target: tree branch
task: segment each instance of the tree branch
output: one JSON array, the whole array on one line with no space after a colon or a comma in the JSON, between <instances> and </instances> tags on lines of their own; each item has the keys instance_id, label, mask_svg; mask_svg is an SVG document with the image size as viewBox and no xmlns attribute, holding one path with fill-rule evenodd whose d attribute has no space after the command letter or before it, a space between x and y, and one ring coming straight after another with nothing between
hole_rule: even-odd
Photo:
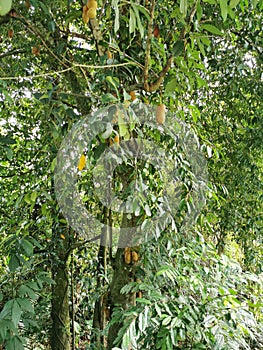
<instances>
[{"instance_id":1,"label":"tree branch","mask_svg":"<svg viewBox=\"0 0 263 350\"><path fill-rule=\"evenodd\" d=\"M101 57L105 55L107 50L106 47L102 46L100 43L103 39L101 31L97 20L94 18L95 19L90 19L90 26L95 40L98 53L99 56Z\"/></svg>"},{"instance_id":2,"label":"tree branch","mask_svg":"<svg viewBox=\"0 0 263 350\"><path fill-rule=\"evenodd\" d=\"M171 56L168 60L166 64L163 68L159 76L153 83L148 83L148 81L146 86L144 82L144 90L148 92L153 92L159 89L159 88L163 81L166 74L170 68L172 64L173 60L173 56Z\"/></svg>"},{"instance_id":3,"label":"tree branch","mask_svg":"<svg viewBox=\"0 0 263 350\"><path fill-rule=\"evenodd\" d=\"M161 85L166 74L170 68L172 64L173 60L172 56L169 57L166 64L163 68L158 77L153 83L149 83L149 70L151 54L151 41L153 33L153 28L154 14L156 2L157 1L153 0L152 2L150 14L150 18L148 28L148 32L146 46L145 64L144 69L144 80L143 89L147 92L153 92L159 89L160 85Z\"/></svg>"},{"instance_id":4,"label":"tree branch","mask_svg":"<svg viewBox=\"0 0 263 350\"><path fill-rule=\"evenodd\" d=\"M13 50L0 55L0 59L2 59L2 58L18 54L23 53L28 53L26 52L28 51L19 49L17 50Z\"/></svg>"}]
</instances>

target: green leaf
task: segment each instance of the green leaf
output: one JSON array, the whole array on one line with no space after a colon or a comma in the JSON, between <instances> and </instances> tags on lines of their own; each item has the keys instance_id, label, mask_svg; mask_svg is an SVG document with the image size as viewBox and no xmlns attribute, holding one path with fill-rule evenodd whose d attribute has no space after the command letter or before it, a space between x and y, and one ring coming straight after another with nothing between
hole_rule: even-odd
<instances>
[{"instance_id":1,"label":"green leaf","mask_svg":"<svg viewBox=\"0 0 263 350\"><path fill-rule=\"evenodd\" d=\"M255 9L259 1L260 0L252 0L252 5L254 9Z\"/></svg>"},{"instance_id":2,"label":"green leaf","mask_svg":"<svg viewBox=\"0 0 263 350\"><path fill-rule=\"evenodd\" d=\"M223 19L223 21L225 21L227 17L228 11L228 0L220 0L220 3L221 15Z\"/></svg>"},{"instance_id":3,"label":"green leaf","mask_svg":"<svg viewBox=\"0 0 263 350\"><path fill-rule=\"evenodd\" d=\"M0 322L0 340L1 342L1 337L4 341L7 337L8 338L10 332L14 333L13 334L17 333L17 332L16 328L11 320L5 319L1 319Z\"/></svg>"},{"instance_id":4,"label":"green leaf","mask_svg":"<svg viewBox=\"0 0 263 350\"><path fill-rule=\"evenodd\" d=\"M142 332L147 328L148 324L147 325L148 317L149 307L146 306L143 312L141 313L140 314L138 318L138 322L139 330Z\"/></svg>"},{"instance_id":5,"label":"green leaf","mask_svg":"<svg viewBox=\"0 0 263 350\"><path fill-rule=\"evenodd\" d=\"M0 16L4 16L11 10L12 4L12 0L0 0Z\"/></svg>"},{"instance_id":6,"label":"green leaf","mask_svg":"<svg viewBox=\"0 0 263 350\"><path fill-rule=\"evenodd\" d=\"M15 144L16 142L13 138L9 137L0 137L0 144L5 144L3 145L11 144Z\"/></svg>"},{"instance_id":7,"label":"green leaf","mask_svg":"<svg viewBox=\"0 0 263 350\"><path fill-rule=\"evenodd\" d=\"M26 285L22 285L22 287L21 285L18 291L19 296L22 297L27 296L33 300L35 300L37 297L34 291Z\"/></svg>"},{"instance_id":8,"label":"green leaf","mask_svg":"<svg viewBox=\"0 0 263 350\"><path fill-rule=\"evenodd\" d=\"M102 95L101 100L101 102L105 104L111 102L116 102L117 100L116 96L115 98L111 93L105 93L107 94Z\"/></svg>"},{"instance_id":9,"label":"green leaf","mask_svg":"<svg viewBox=\"0 0 263 350\"><path fill-rule=\"evenodd\" d=\"M136 18L133 10L131 9L133 8L130 8L130 12L129 25L129 33L131 34L135 32L136 24Z\"/></svg>"},{"instance_id":10,"label":"green leaf","mask_svg":"<svg viewBox=\"0 0 263 350\"><path fill-rule=\"evenodd\" d=\"M180 40L178 40L173 47L172 52L173 52L173 56L175 57L179 55L183 52L184 48L184 41Z\"/></svg>"},{"instance_id":11,"label":"green leaf","mask_svg":"<svg viewBox=\"0 0 263 350\"><path fill-rule=\"evenodd\" d=\"M239 4L240 0L231 0L229 6L232 10L234 8Z\"/></svg>"},{"instance_id":12,"label":"green leaf","mask_svg":"<svg viewBox=\"0 0 263 350\"><path fill-rule=\"evenodd\" d=\"M105 77L107 78L105 79L109 84L112 87L117 91L115 92L119 92L117 90L119 86L119 79L115 77L113 77L110 75Z\"/></svg>"},{"instance_id":13,"label":"green leaf","mask_svg":"<svg viewBox=\"0 0 263 350\"><path fill-rule=\"evenodd\" d=\"M151 305L151 301L144 298L137 298L136 300L137 302L142 304Z\"/></svg>"},{"instance_id":14,"label":"green leaf","mask_svg":"<svg viewBox=\"0 0 263 350\"><path fill-rule=\"evenodd\" d=\"M24 312L34 313L34 309L32 304L29 299L23 298L18 298L16 299L22 310Z\"/></svg>"},{"instance_id":15,"label":"green leaf","mask_svg":"<svg viewBox=\"0 0 263 350\"><path fill-rule=\"evenodd\" d=\"M183 15L185 17L187 13L188 1L186 0L180 0L180 11Z\"/></svg>"},{"instance_id":16,"label":"green leaf","mask_svg":"<svg viewBox=\"0 0 263 350\"><path fill-rule=\"evenodd\" d=\"M163 319L162 324L163 326L167 326L171 321L172 317L169 315L167 316Z\"/></svg>"},{"instance_id":17,"label":"green leaf","mask_svg":"<svg viewBox=\"0 0 263 350\"><path fill-rule=\"evenodd\" d=\"M35 191L34 190L31 194L30 199L31 197L31 201L33 204L36 200L38 193Z\"/></svg>"},{"instance_id":18,"label":"green leaf","mask_svg":"<svg viewBox=\"0 0 263 350\"><path fill-rule=\"evenodd\" d=\"M24 251L27 256L31 256L33 255L33 251L34 247L30 241L26 239L22 239L20 242L20 244Z\"/></svg>"},{"instance_id":19,"label":"green leaf","mask_svg":"<svg viewBox=\"0 0 263 350\"><path fill-rule=\"evenodd\" d=\"M12 300L8 300L10 301L7 301L2 310L0 314L0 320L3 319L7 318L11 313L12 304Z\"/></svg>"},{"instance_id":20,"label":"green leaf","mask_svg":"<svg viewBox=\"0 0 263 350\"><path fill-rule=\"evenodd\" d=\"M124 120L122 116L121 115L120 113L118 116L118 121L119 131L120 137L122 137L126 135L127 133L128 135L128 129Z\"/></svg>"},{"instance_id":21,"label":"green leaf","mask_svg":"<svg viewBox=\"0 0 263 350\"><path fill-rule=\"evenodd\" d=\"M6 350L24 350L23 339L21 337L14 335L16 336L12 336L11 339L8 340L6 344Z\"/></svg>"},{"instance_id":22,"label":"green leaf","mask_svg":"<svg viewBox=\"0 0 263 350\"><path fill-rule=\"evenodd\" d=\"M205 52L204 46L201 41L200 38L197 38L197 43L200 51L205 58L206 53Z\"/></svg>"},{"instance_id":23,"label":"green leaf","mask_svg":"<svg viewBox=\"0 0 263 350\"><path fill-rule=\"evenodd\" d=\"M27 204L31 204L31 195L32 194L28 193L24 196L24 199Z\"/></svg>"},{"instance_id":24,"label":"green leaf","mask_svg":"<svg viewBox=\"0 0 263 350\"><path fill-rule=\"evenodd\" d=\"M131 340L129 332L127 332L123 335L122 344L122 349L128 349L130 344Z\"/></svg>"},{"instance_id":25,"label":"green leaf","mask_svg":"<svg viewBox=\"0 0 263 350\"><path fill-rule=\"evenodd\" d=\"M105 143L101 143L94 151L93 156L94 154L94 159L97 160L98 160L107 147L107 144Z\"/></svg>"},{"instance_id":26,"label":"green leaf","mask_svg":"<svg viewBox=\"0 0 263 350\"><path fill-rule=\"evenodd\" d=\"M12 299L14 300L10 300L5 304L3 309L0 314L0 319L4 319L6 318L11 319L11 320L15 327L16 327L21 318L22 311L16 299Z\"/></svg>"},{"instance_id":27,"label":"green leaf","mask_svg":"<svg viewBox=\"0 0 263 350\"><path fill-rule=\"evenodd\" d=\"M9 261L8 266L11 272L14 272L20 265L19 259L17 258L16 254L12 253Z\"/></svg>"},{"instance_id":28,"label":"green leaf","mask_svg":"<svg viewBox=\"0 0 263 350\"><path fill-rule=\"evenodd\" d=\"M197 7L197 11L196 12L198 21L200 21L202 17L203 13L203 11L202 7L198 1Z\"/></svg>"},{"instance_id":29,"label":"green leaf","mask_svg":"<svg viewBox=\"0 0 263 350\"><path fill-rule=\"evenodd\" d=\"M223 35L223 34L218 28L213 25L209 24L202 24L202 28L211 33L217 35Z\"/></svg>"},{"instance_id":30,"label":"green leaf","mask_svg":"<svg viewBox=\"0 0 263 350\"><path fill-rule=\"evenodd\" d=\"M176 88L178 88L178 79L176 78L171 79L166 85L165 90L165 92L166 94L175 92Z\"/></svg>"},{"instance_id":31,"label":"green leaf","mask_svg":"<svg viewBox=\"0 0 263 350\"><path fill-rule=\"evenodd\" d=\"M152 215L151 212L150 208L148 204L147 203L144 207L145 212L148 217L150 217Z\"/></svg>"},{"instance_id":32,"label":"green leaf","mask_svg":"<svg viewBox=\"0 0 263 350\"><path fill-rule=\"evenodd\" d=\"M29 288L30 288L35 291L39 291L40 289L38 283L34 281L29 281L27 284Z\"/></svg>"},{"instance_id":33,"label":"green leaf","mask_svg":"<svg viewBox=\"0 0 263 350\"><path fill-rule=\"evenodd\" d=\"M11 311L11 318L15 326L17 326L19 321L20 321L21 317L22 311L19 304L18 303L16 299L15 300L14 298L13 303Z\"/></svg>"},{"instance_id":34,"label":"green leaf","mask_svg":"<svg viewBox=\"0 0 263 350\"><path fill-rule=\"evenodd\" d=\"M106 129L105 130L101 135L102 138L105 139L109 138L111 135L113 131L113 127L111 123L109 121L106 125Z\"/></svg>"},{"instance_id":35,"label":"green leaf","mask_svg":"<svg viewBox=\"0 0 263 350\"><path fill-rule=\"evenodd\" d=\"M119 29L120 25L119 20L119 8L118 6L119 0L112 0L112 6L115 12L115 15L114 28L115 34Z\"/></svg>"},{"instance_id":36,"label":"green leaf","mask_svg":"<svg viewBox=\"0 0 263 350\"><path fill-rule=\"evenodd\" d=\"M137 20L137 25L142 39L144 36L144 28L141 22L140 14L139 13L138 6L136 4L132 4L133 9Z\"/></svg>"},{"instance_id":37,"label":"green leaf","mask_svg":"<svg viewBox=\"0 0 263 350\"><path fill-rule=\"evenodd\" d=\"M156 276L158 276L163 275L166 271L170 269L170 267L168 266L162 266L160 270L157 271Z\"/></svg>"}]
</instances>

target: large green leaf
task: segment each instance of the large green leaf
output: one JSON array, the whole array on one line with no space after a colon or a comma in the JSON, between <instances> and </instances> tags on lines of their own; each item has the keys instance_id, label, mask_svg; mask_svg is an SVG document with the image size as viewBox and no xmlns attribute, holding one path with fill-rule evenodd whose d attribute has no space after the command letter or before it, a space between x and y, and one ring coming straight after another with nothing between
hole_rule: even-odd
<instances>
[{"instance_id":1,"label":"large green leaf","mask_svg":"<svg viewBox=\"0 0 263 350\"><path fill-rule=\"evenodd\" d=\"M4 16L5 15L11 10L12 4L12 0L0 0L0 16Z\"/></svg>"}]
</instances>

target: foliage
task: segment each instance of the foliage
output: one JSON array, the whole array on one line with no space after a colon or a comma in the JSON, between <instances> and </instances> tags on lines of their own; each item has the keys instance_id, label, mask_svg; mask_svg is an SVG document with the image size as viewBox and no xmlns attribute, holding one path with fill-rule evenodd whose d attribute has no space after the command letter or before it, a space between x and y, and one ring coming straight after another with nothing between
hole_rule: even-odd
<instances>
[{"instance_id":1,"label":"foliage","mask_svg":"<svg viewBox=\"0 0 263 350\"><path fill-rule=\"evenodd\" d=\"M259 0L149 1L98 1L97 19L86 24L82 20L82 1L13 0L10 13L8 1L0 1L0 160L1 174L0 231L1 235L0 274L0 343L9 349L49 347L50 313L57 267L63 262L70 271L70 290L65 291L70 299L71 331L76 347L96 347L89 341L93 331L92 311L99 297L110 289L114 266L108 256L108 269L102 273L98 247L90 245L69 229L59 210L54 193L53 174L58 150L63 139L74 124L92 111L122 102L128 107L135 94L136 100L150 105L165 104L171 113L168 118L171 125L177 125L173 115L190 125L198 137L209 168L210 179L206 205L193 231L179 231L184 215L193 210L190 198L181 202L181 211L165 232L156 229L153 233L158 241L141 247L137 280L123 287L123 293L143 292L143 298L137 298L137 305L124 313L116 308L112 320L102 332L104 336L113 322L125 321L118 338L124 349L132 342L135 348L185 349L189 348L248 349L262 346L262 273L263 269L262 220L262 4ZM115 190L120 199L128 200L138 217L146 214L149 222L158 210L155 193L165 193L164 182L156 170L140 162L140 185L148 187L152 197L134 197L131 186L123 194L121 179L134 169L126 158L126 163L119 166ZM189 167L182 159L183 150L174 148L174 141L154 129L136 126L131 132L146 136L158 145L168 149L167 153L178 160L185 175L183 184L184 196L194 182ZM91 189L92 175L84 170L78 181L85 203L103 222L102 207ZM107 145L107 140L98 136L90 149L93 166ZM121 215L112 215L117 227L121 225ZM115 132L124 126L119 122ZM199 239L193 239L197 231Z\"/></svg>"},{"instance_id":2,"label":"foliage","mask_svg":"<svg viewBox=\"0 0 263 350\"><path fill-rule=\"evenodd\" d=\"M164 249L168 252L169 258L163 256L161 259L164 264L160 266L158 261L149 270L145 272L147 277L144 281L134 282L123 288L122 293L143 291L143 298L137 300L137 306L122 314L117 311L115 318L122 317L125 321L125 326L119 336L122 349L129 349L130 343L134 349L179 349L244 349L259 348L262 343L262 299L256 292L262 289L263 278L248 272L243 272L239 264L224 255L219 257L212 246L205 244L201 246L199 240L187 243L182 247L175 246L173 242L163 240L160 255Z\"/></svg>"}]
</instances>

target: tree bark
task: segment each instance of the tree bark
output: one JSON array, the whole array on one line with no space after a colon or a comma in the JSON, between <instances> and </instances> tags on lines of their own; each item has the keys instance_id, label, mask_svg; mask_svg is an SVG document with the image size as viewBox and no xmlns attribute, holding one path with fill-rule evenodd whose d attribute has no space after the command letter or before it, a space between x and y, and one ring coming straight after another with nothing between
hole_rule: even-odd
<instances>
[{"instance_id":1,"label":"tree bark","mask_svg":"<svg viewBox=\"0 0 263 350\"><path fill-rule=\"evenodd\" d=\"M134 293L124 294L121 293L121 289L130 282L134 281L137 267L136 263L132 261L128 264L126 263L124 258L125 248L118 248L117 251L114 264L114 271L112 281L110 287L110 300L112 311L113 312L116 307L121 307L124 311L135 305L135 297ZM114 343L117 337L119 332L123 325L123 322L115 323L110 326L108 334L107 346L107 350L111 350L116 344ZM137 224L135 222L137 218L133 217L133 215L131 219L128 219L127 214L123 214L122 227L133 227ZM128 242L127 237L120 237L120 239ZM133 237L128 237L131 239ZM119 245L122 246L122 244Z\"/></svg>"},{"instance_id":2,"label":"tree bark","mask_svg":"<svg viewBox=\"0 0 263 350\"><path fill-rule=\"evenodd\" d=\"M51 350L70 350L70 322L69 307L68 294L69 290L68 275L68 269L67 265L68 255L64 256L61 256L54 261L52 268L52 273L53 279L55 283L53 287L52 294L52 305L51 316L52 320L51 339Z\"/></svg>"}]
</instances>

